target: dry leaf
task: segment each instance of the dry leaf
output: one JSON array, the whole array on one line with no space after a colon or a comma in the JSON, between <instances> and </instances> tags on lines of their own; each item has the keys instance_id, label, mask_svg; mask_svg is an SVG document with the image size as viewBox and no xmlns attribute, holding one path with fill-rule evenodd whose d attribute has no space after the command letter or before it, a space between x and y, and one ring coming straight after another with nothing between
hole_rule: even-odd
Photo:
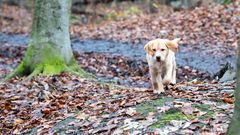
<instances>
[{"instance_id":1,"label":"dry leaf","mask_svg":"<svg viewBox=\"0 0 240 135\"><path fill-rule=\"evenodd\" d=\"M16 125L24 123L24 120L23 120L19 118L14 120L16 121L14 122Z\"/></svg>"}]
</instances>

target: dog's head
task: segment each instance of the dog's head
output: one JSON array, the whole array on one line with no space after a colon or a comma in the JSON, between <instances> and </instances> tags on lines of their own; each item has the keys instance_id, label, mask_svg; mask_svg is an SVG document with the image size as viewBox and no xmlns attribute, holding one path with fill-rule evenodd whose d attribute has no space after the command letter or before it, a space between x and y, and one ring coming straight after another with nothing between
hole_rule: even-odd
<instances>
[{"instance_id":1,"label":"dog's head","mask_svg":"<svg viewBox=\"0 0 240 135\"><path fill-rule=\"evenodd\" d=\"M178 49L178 43L180 40L180 38L177 38L173 40L163 39L157 39L150 41L146 44L144 48L146 52L154 58L154 60L159 61L157 62L165 61L166 58L170 50L171 51L176 52Z\"/></svg>"}]
</instances>

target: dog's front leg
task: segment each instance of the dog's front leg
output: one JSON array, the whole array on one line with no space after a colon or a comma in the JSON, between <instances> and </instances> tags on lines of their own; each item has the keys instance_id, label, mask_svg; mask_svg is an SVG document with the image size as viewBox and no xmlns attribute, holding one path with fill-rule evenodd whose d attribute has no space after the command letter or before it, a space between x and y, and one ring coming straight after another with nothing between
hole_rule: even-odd
<instances>
[{"instance_id":1,"label":"dog's front leg","mask_svg":"<svg viewBox=\"0 0 240 135\"><path fill-rule=\"evenodd\" d=\"M176 61L173 66L172 77L171 83L174 84L176 84L176 67L177 69L176 65Z\"/></svg>"},{"instance_id":2,"label":"dog's front leg","mask_svg":"<svg viewBox=\"0 0 240 135\"><path fill-rule=\"evenodd\" d=\"M150 68L151 84L152 82L153 91L157 91L158 87L157 78L157 74L155 73L158 73L154 70Z\"/></svg>"},{"instance_id":3,"label":"dog's front leg","mask_svg":"<svg viewBox=\"0 0 240 135\"><path fill-rule=\"evenodd\" d=\"M167 85L174 82L174 74L173 76L174 72L174 66L172 65L167 66L168 68L166 70L166 72L163 79L163 84L166 85ZM175 77L176 79L176 74Z\"/></svg>"},{"instance_id":4,"label":"dog's front leg","mask_svg":"<svg viewBox=\"0 0 240 135\"><path fill-rule=\"evenodd\" d=\"M153 92L159 94L163 92L164 92L164 87L163 87L161 74L157 72L158 71L150 68L151 82L152 82Z\"/></svg>"},{"instance_id":5,"label":"dog's front leg","mask_svg":"<svg viewBox=\"0 0 240 135\"><path fill-rule=\"evenodd\" d=\"M158 72L156 72L158 71L150 68L151 82L152 82L153 92L154 93L160 94L160 93L164 92L163 86L162 83L162 78Z\"/></svg>"},{"instance_id":6,"label":"dog's front leg","mask_svg":"<svg viewBox=\"0 0 240 135\"><path fill-rule=\"evenodd\" d=\"M164 92L164 90L163 81L160 73L158 73L157 76L157 80L158 90L157 88L156 93L158 93L159 94Z\"/></svg>"}]
</instances>

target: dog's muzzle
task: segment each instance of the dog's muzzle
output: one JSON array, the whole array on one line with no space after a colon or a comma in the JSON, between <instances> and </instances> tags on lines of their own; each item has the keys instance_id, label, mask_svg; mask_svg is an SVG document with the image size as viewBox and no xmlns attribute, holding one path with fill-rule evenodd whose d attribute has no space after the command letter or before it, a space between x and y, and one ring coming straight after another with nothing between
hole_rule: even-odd
<instances>
[{"instance_id":1,"label":"dog's muzzle","mask_svg":"<svg viewBox=\"0 0 240 135\"><path fill-rule=\"evenodd\" d=\"M156 61L159 62L161 61L161 57L160 56L156 56Z\"/></svg>"}]
</instances>

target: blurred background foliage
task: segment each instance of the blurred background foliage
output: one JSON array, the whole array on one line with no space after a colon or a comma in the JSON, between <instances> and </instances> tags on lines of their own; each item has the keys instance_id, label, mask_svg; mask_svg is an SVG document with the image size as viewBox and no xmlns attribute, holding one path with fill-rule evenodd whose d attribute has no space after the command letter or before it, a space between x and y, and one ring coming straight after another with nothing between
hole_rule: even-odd
<instances>
[{"instance_id":1,"label":"blurred background foliage","mask_svg":"<svg viewBox=\"0 0 240 135\"><path fill-rule=\"evenodd\" d=\"M72 0L73 5L72 8L72 15L71 19L73 23L76 22L80 22L81 24L100 23L104 21L113 20L120 20L136 16L136 15L149 14L160 12L163 10L186 10L194 8L200 6L207 6L217 4L230 4L233 0ZM3 5L17 6L28 10L32 10L33 6L34 0L0 0L0 6ZM1 11L0 14L1 17Z\"/></svg>"}]
</instances>

